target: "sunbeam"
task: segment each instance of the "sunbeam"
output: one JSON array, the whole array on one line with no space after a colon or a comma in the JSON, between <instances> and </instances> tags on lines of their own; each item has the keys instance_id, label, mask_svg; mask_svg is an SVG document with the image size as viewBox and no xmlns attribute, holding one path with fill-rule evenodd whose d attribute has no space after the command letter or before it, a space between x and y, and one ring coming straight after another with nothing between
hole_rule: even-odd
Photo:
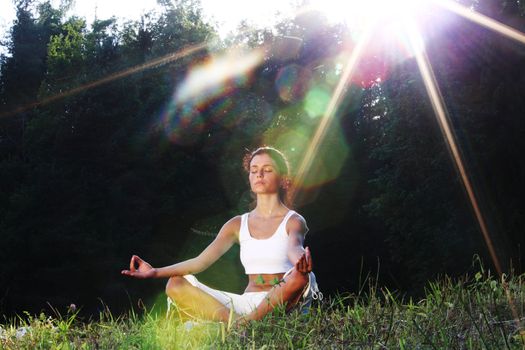
<instances>
[{"instance_id":1,"label":"sunbeam","mask_svg":"<svg viewBox=\"0 0 525 350\"><path fill-rule=\"evenodd\" d=\"M416 61L424 83L429 98L437 120L443 134L446 143L451 153L452 159L459 173L478 222L492 259L499 275L501 275L502 271L499 260L496 253L482 214L480 209L469 178L463 162L461 154L456 142L453 130L450 126L449 120L442 96L432 70L432 68L425 51L417 49L421 44L422 40L419 35L419 31L411 21L407 21L407 32L409 35L410 41L414 49Z\"/></svg>"},{"instance_id":2,"label":"sunbeam","mask_svg":"<svg viewBox=\"0 0 525 350\"><path fill-rule=\"evenodd\" d=\"M525 44L525 34L511 27L482 14L475 12L468 8L464 6L453 1L447 0L442 0L435 2L439 5L452 12L460 15L465 18L482 26L492 30L498 33L507 37Z\"/></svg>"},{"instance_id":3,"label":"sunbeam","mask_svg":"<svg viewBox=\"0 0 525 350\"><path fill-rule=\"evenodd\" d=\"M410 20L406 20L407 31L411 43L414 47L415 58L434 112L447 146L451 154L452 159L461 178L464 187L467 193L468 198L485 241L486 245L499 277L503 277L503 272L495 249L478 202L456 141L453 129L450 126L447 110L441 93L430 63L425 51L417 49L422 41L415 24ZM521 329L521 324L518 313L510 292L503 280L502 286L505 290L507 299L516 323Z\"/></svg>"},{"instance_id":4,"label":"sunbeam","mask_svg":"<svg viewBox=\"0 0 525 350\"><path fill-rule=\"evenodd\" d=\"M186 47L175 53L171 53L162 57L155 59L143 64L135 66L113 74L103 78L77 87L55 95L18 107L10 111L0 113L0 118L11 116L25 111L38 106L47 104L81 92L110 82L119 79L123 78L141 71L166 64L187 56L204 49L208 47L208 43L205 42Z\"/></svg>"}]
</instances>

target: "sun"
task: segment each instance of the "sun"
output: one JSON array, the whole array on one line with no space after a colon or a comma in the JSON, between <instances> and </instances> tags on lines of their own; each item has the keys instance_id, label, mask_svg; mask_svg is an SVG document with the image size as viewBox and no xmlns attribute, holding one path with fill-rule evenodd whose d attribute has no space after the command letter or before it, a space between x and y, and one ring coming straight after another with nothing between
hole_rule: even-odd
<instances>
[{"instance_id":1,"label":"sun","mask_svg":"<svg viewBox=\"0 0 525 350\"><path fill-rule=\"evenodd\" d=\"M418 11L422 7L426 6L431 0L348 0L343 2L338 0L313 0L311 3L312 8L325 14L329 20L339 22L344 21L350 25L358 23L388 19L397 19L401 20L406 16Z\"/></svg>"},{"instance_id":2,"label":"sun","mask_svg":"<svg viewBox=\"0 0 525 350\"><path fill-rule=\"evenodd\" d=\"M344 23L352 34L353 38L358 41L363 37L372 36L373 40L369 42L366 52L378 52L385 50L392 52L398 52L406 58L424 50L424 41L417 24L418 20L424 12L429 12L433 6L446 0L349 0L345 1L335 0L311 0L309 8L325 15L328 21L336 23ZM439 18L433 18L433 22L439 21Z\"/></svg>"}]
</instances>

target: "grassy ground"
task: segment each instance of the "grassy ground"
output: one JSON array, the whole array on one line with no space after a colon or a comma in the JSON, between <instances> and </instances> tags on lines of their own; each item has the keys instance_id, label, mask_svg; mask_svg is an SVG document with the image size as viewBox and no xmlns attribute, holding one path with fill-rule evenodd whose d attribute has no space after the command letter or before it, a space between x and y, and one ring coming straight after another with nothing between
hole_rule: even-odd
<instances>
[{"instance_id":1,"label":"grassy ground","mask_svg":"<svg viewBox=\"0 0 525 350\"><path fill-rule=\"evenodd\" d=\"M115 317L107 310L100 314L98 321L80 321L76 311L71 311L62 316L57 313L53 316L44 315L34 316L25 313L17 319L0 325L0 349L182 349L186 348L239 349L263 349L284 348L319 349L525 349L525 275L509 278L497 279L482 271L474 277L455 281L445 278L428 286L425 298L417 301L404 300L390 291L371 286L359 294L332 297L315 304L308 315L296 313L284 316L279 310L261 321L237 328L220 323L182 323L172 311L168 317L164 314L149 312L139 315L132 312L127 315Z\"/></svg>"}]
</instances>

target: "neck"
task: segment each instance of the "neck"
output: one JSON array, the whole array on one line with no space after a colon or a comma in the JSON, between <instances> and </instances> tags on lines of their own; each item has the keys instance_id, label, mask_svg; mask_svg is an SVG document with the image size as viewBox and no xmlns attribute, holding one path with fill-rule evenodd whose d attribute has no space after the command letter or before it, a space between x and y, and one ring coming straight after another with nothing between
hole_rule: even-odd
<instances>
[{"instance_id":1,"label":"neck","mask_svg":"<svg viewBox=\"0 0 525 350\"><path fill-rule=\"evenodd\" d=\"M257 204L254 211L258 216L265 217L269 217L284 214L288 209L280 200L277 195L257 195Z\"/></svg>"}]
</instances>

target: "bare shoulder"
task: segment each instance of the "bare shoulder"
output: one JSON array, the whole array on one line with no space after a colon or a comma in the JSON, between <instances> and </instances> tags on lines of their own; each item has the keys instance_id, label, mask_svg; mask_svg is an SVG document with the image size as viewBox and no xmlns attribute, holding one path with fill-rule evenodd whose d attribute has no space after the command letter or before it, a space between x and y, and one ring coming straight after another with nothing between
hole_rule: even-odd
<instances>
[{"instance_id":1,"label":"bare shoulder","mask_svg":"<svg viewBox=\"0 0 525 350\"><path fill-rule=\"evenodd\" d=\"M221 229L220 233L223 234L228 235L232 235L238 238L241 225L241 216L239 215L232 218L225 223Z\"/></svg>"},{"instance_id":2,"label":"bare shoulder","mask_svg":"<svg viewBox=\"0 0 525 350\"><path fill-rule=\"evenodd\" d=\"M300 214L296 213L294 213L289 219L286 226L288 234L289 233L293 232L295 233L299 233L303 235L304 235L308 232L308 228L306 222L306 220Z\"/></svg>"}]
</instances>

